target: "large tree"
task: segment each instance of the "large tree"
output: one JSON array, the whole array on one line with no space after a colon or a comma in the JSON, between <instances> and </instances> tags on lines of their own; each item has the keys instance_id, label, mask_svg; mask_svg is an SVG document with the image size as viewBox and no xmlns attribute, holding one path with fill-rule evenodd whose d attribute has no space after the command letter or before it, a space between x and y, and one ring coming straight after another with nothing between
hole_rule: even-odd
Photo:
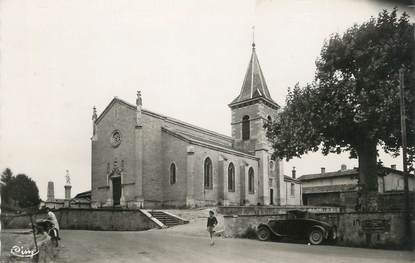
<instances>
[{"instance_id":1,"label":"large tree","mask_svg":"<svg viewBox=\"0 0 415 263\"><path fill-rule=\"evenodd\" d=\"M2 205L9 209L23 210L27 212L31 212L36 211L40 202L39 193L38 188L35 182L25 174L19 174L15 177L9 168L6 168L1 177L1 180L4 184L1 189Z\"/></svg>"},{"instance_id":2,"label":"large tree","mask_svg":"<svg viewBox=\"0 0 415 263\"><path fill-rule=\"evenodd\" d=\"M396 9L390 12L385 10L379 14L377 18L372 18L362 24L351 27L343 35L335 34L323 45L320 56L317 60L315 80L304 87L297 85L289 91L286 100L286 105L275 122L268 126L267 135L272 142L276 157L289 159L302 156L308 152L322 150L322 154L350 152L352 158L358 158L360 181L364 192L377 191L377 146L382 146L385 151L397 155L401 146L399 87L399 69L403 68L405 75L405 89L407 121L407 132L411 165L413 165L415 149L415 90L414 86L415 52L414 27L409 21L408 15L404 13L399 17Z\"/></svg>"},{"instance_id":3,"label":"large tree","mask_svg":"<svg viewBox=\"0 0 415 263\"><path fill-rule=\"evenodd\" d=\"M31 224L33 233L34 243L37 251L38 249L36 235L35 226L33 222L33 214L37 212L40 201L38 188L35 182L31 178L24 174L19 174L15 177L12 172L9 168L6 168L2 174L1 179L2 183L1 190L1 198L7 203L1 205L6 207L5 208L9 210L22 211L26 212L30 219Z\"/></svg>"},{"instance_id":4,"label":"large tree","mask_svg":"<svg viewBox=\"0 0 415 263\"><path fill-rule=\"evenodd\" d=\"M0 179L2 183L1 188L1 199L3 206L10 203L10 184L11 182L14 178L12 171L8 168L6 168L3 172Z\"/></svg>"}]
</instances>

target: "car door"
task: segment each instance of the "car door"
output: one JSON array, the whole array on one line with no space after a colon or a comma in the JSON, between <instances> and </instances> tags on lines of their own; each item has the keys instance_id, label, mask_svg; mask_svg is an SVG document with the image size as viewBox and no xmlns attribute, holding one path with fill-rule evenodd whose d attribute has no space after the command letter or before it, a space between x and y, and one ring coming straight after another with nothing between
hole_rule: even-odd
<instances>
[{"instance_id":1,"label":"car door","mask_svg":"<svg viewBox=\"0 0 415 263\"><path fill-rule=\"evenodd\" d=\"M309 228L310 223L309 220L305 219L296 219L295 226L295 233L294 233L296 237L303 237L308 234L307 233Z\"/></svg>"},{"instance_id":2,"label":"car door","mask_svg":"<svg viewBox=\"0 0 415 263\"><path fill-rule=\"evenodd\" d=\"M279 235L282 235L281 231L283 228L283 222L280 221L282 220L272 220L268 222L268 226L272 229L273 232Z\"/></svg>"},{"instance_id":3,"label":"car door","mask_svg":"<svg viewBox=\"0 0 415 263\"><path fill-rule=\"evenodd\" d=\"M287 227L288 235L292 237L296 237L301 236L303 227L303 220L301 219L289 219L291 220L286 220L288 221L286 225L287 225Z\"/></svg>"},{"instance_id":4,"label":"car door","mask_svg":"<svg viewBox=\"0 0 415 263\"><path fill-rule=\"evenodd\" d=\"M286 220L282 220L280 229L281 233L282 234L287 236L291 236L295 235L296 229L296 224L295 219L288 219Z\"/></svg>"}]
</instances>

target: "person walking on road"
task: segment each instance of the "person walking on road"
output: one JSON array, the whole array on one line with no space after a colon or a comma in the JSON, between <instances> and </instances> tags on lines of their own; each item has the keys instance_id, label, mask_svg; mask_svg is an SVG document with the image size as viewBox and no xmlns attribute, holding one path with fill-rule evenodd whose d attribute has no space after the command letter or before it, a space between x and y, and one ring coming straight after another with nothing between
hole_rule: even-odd
<instances>
[{"instance_id":1,"label":"person walking on road","mask_svg":"<svg viewBox=\"0 0 415 263\"><path fill-rule=\"evenodd\" d=\"M214 244L213 238L214 230L215 226L219 223L218 222L215 216L214 217L214 213L211 209L211 211L209 211L209 216L207 222L207 231L209 232L210 236L211 243L210 244L212 247Z\"/></svg>"}]
</instances>

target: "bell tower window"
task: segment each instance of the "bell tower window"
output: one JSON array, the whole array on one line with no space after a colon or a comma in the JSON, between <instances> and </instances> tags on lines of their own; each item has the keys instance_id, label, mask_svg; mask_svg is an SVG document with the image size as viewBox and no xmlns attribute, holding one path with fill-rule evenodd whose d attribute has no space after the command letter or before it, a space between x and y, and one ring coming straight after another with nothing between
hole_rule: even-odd
<instances>
[{"instance_id":1,"label":"bell tower window","mask_svg":"<svg viewBox=\"0 0 415 263\"><path fill-rule=\"evenodd\" d=\"M245 115L242 119L242 140L249 140L250 138L250 119L248 115Z\"/></svg>"}]
</instances>

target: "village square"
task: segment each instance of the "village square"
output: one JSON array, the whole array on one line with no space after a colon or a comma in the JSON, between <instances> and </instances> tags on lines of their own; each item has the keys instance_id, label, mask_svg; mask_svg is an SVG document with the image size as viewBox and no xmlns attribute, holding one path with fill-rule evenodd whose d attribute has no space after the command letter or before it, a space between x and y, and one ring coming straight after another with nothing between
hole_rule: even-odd
<instances>
[{"instance_id":1,"label":"village square","mask_svg":"<svg viewBox=\"0 0 415 263\"><path fill-rule=\"evenodd\" d=\"M2 24L0 34L4 40L3 49L1 104L1 152L1 262L368 262L414 262L415 205L415 42L414 5L404 1L340 1L335 4L322 1L259 1L194 4L186 1L156 3L107 1L103 4L92 1L82 5L69 1L64 8L49 1L2 3L4 20L22 34L24 41ZM28 15L26 23L15 18L21 9ZM24 91L16 88L21 85L31 86ZM71 16L71 27L65 22Z\"/></svg>"}]
</instances>

